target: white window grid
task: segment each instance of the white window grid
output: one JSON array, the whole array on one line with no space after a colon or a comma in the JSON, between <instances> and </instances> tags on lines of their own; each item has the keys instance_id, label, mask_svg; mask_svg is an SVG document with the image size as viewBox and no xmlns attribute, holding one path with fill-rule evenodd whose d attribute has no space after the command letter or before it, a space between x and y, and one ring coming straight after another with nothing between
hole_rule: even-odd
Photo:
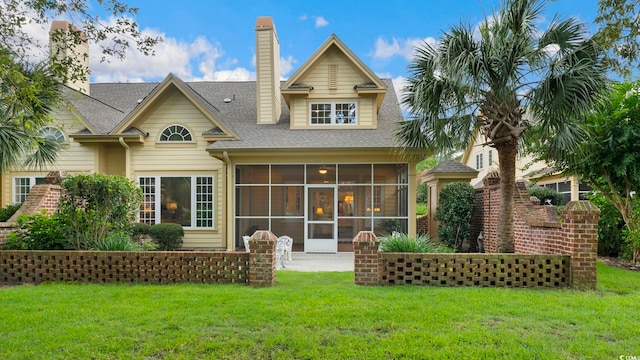
<instances>
[{"instance_id":1,"label":"white window grid","mask_svg":"<svg viewBox=\"0 0 640 360\"><path fill-rule=\"evenodd\" d=\"M40 135L44 138L46 138L54 140L61 142L66 142L66 137L62 131L56 127L52 126L46 126L40 129Z\"/></svg>"},{"instance_id":2,"label":"white window grid","mask_svg":"<svg viewBox=\"0 0 640 360\"><path fill-rule=\"evenodd\" d=\"M214 213L214 185L213 176L195 176L190 176L191 182L191 223L196 225L186 228L209 229L214 227L213 215ZM162 178L177 177L185 177L177 175L168 175L164 176L153 176L139 177L139 185L143 192L143 203L140 210L139 217L139 221L151 224L161 223L161 213L156 210L160 208L160 197L156 195L161 193L161 188Z\"/></svg>"},{"instance_id":3,"label":"white window grid","mask_svg":"<svg viewBox=\"0 0 640 360\"><path fill-rule=\"evenodd\" d=\"M479 170L483 168L483 155L481 152L480 154L476 154L476 169Z\"/></svg>"},{"instance_id":4,"label":"white window grid","mask_svg":"<svg viewBox=\"0 0 640 360\"><path fill-rule=\"evenodd\" d=\"M26 199L33 185L40 184L44 184L44 177L30 176L19 176L13 178L13 203L23 203Z\"/></svg>"},{"instance_id":5,"label":"white window grid","mask_svg":"<svg viewBox=\"0 0 640 360\"><path fill-rule=\"evenodd\" d=\"M344 102L338 103L333 102L329 103L310 103L310 123L313 125L355 125L357 122L357 104L354 102Z\"/></svg>"},{"instance_id":6,"label":"white window grid","mask_svg":"<svg viewBox=\"0 0 640 360\"><path fill-rule=\"evenodd\" d=\"M190 142L194 140L189 130L185 127L181 125L177 124L172 125L168 126L161 132L159 139L160 142Z\"/></svg>"}]
</instances>

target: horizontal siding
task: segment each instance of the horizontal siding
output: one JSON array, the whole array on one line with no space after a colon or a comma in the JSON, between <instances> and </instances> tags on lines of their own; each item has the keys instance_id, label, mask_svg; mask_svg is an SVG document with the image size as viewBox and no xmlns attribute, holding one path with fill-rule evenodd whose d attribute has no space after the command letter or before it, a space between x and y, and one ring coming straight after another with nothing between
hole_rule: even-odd
<instances>
[{"instance_id":1,"label":"horizontal siding","mask_svg":"<svg viewBox=\"0 0 640 360\"><path fill-rule=\"evenodd\" d=\"M135 180L138 176L151 175L157 176L178 174L189 175L213 175L215 190L214 199L215 207L214 230L185 230L185 236L182 243L185 248L219 248L225 246L222 239L224 215L224 198L225 190L222 176L224 164L219 160L209 156L206 150L207 143L202 137L202 133L210 129L214 126L190 101L179 92L175 92L169 96L145 119L138 125L145 131L150 133L143 145L131 145L132 176ZM173 124L179 124L188 128L191 132L194 142L190 143L175 144L158 142L159 135L166 127Z\"/></svg>"},{"instance_id":2,"label":"horizontal siding","mask_svg":"<svg viewBox=\"0 0 640 360\"><path fill-rule=\"evenodd\" d=\"M149 136L142 145L131 145L132 167L136 172L161 172L170 169L174 171L209 170L218 170L223 162L209 156L206 150L207 143L202 137L202 133L210 129L214 126L190 101L181 94L175 92L161 104L139 125L144 131L149 132ZM188 128L192 134L194 142L176 143L162 143L158 142L159 135L166 127L173 124L179 124Z\"/></svg>"},{"instance_id":3,"label":"horizontal siding","mask_svg":"<svg viewBox=\"0 0 640 360\"><path fill-rule=\"evenodd\" d=\"M343 129L364 128L375 128L377 114L375 100L372 96L359 96L354 89L355 85L369 81L351 62L343 53L335 48L329 48L301 78L300 82L314 87L308 97L292 97L290 111L292 128L318 128L309 124L309 103L316 102L323 102L356 101L358 105L358 125L345 127ZM337 89L330 89L330 68L333 65L337 66ZM332 128L339 129L343 126L336 126Z\"/></svg>"},{"instance_id":4,"label":"horizontal siding","mask_svg":"<svg viewBox=\"0 0 640 360\"><path fill-rule=\"evenodd\" d=\"M186 230L183 239L183 247L188 249L193 248L204 249L221 248L225 248L226 244L223 242L221 232L217 231L193 230Z\"/></svg>"},{"instance_id":5,"label":"horizontal siding","mask_svg":"<svg viewBox=\"0 0 640 360\"><path fill-rule=\"evenodd\" d=\"M357 71L355 66L339 51L335 48L331 48L319 59L312 69L303 76L299 82L313 86L314 90L310 93L309 98L341 97L342 98L347 97L356 98L357 95L354 89L355 85L368 81L362 74ZM329 90L329 65L337 65L337 90Z\"/></svg>"},{"instance_id":6,"label":"horizontal siding","mask_svg":"<svg viewBox=\"0 0 640 360\"><path fill-rule=\"evenodd\" d=\"M56 163L45 167L37 171L21 169L10 170L4 174L0 180L2 184L0 187L0 203L3 207L12 203L13 191L13 187L12 180L14 176L44 176L50 171L65 171L69 173L89 173L95 171L94 163L95 157L95 151L92 145L86 146L78 143L69 138L69 134L75 133L85 128L85 125L76 117L72 113L65 109L56 109L52 115L55 120L51 125L56 127L64 133L67 139L67 144L64 145L60 152Z\"/></svg>"}]
</instances>

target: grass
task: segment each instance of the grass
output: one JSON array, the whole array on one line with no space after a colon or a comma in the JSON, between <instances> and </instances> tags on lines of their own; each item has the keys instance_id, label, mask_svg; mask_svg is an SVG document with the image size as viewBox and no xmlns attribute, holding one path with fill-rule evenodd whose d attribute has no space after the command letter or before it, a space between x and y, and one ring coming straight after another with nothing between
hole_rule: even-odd
<instances>
[{"instance_id":1,"label":"grass","mask_svg":"<svg viewBox=\"0 0 640 360\"><path fill-rule=\"evenodd\" d=\"M449 358L488 359L499 358L522 359L616 359L621 355L640 356L640 327L637 322L640 311L640 274L598 264L599 286L598 291L414 287L366 287L353 285L353 272L329 273L307 273L278 271L276 285L268 288L254 288L237 285L91 285L58 283L0 288L0 358L5 359L325 359L442 359Z\"/></svg>"}]
</instances>

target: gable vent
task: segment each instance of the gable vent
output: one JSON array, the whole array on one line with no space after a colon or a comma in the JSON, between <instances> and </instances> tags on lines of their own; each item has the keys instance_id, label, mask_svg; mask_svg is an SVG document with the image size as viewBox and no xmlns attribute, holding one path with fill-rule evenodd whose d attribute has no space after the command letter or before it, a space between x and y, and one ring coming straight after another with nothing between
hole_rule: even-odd
<instances>
[{"instance_id":1,"label":"gable vent","mask_svg":"<svg viewBox=\"0 0 640 360\"><path fill-rule=\"evenodd\" d=\"M330 65L329 66L329 89L332 90L336 90L337 88L337 77L338 65L336 64L332 64Z\"/></svg>"}]
</instances>

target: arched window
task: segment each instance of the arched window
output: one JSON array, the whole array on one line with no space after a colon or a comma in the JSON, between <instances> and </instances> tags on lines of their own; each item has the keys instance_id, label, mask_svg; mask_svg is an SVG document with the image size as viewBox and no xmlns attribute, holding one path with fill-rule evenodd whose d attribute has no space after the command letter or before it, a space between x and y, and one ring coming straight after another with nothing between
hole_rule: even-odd
<instances>
[{"instance_id":1,"label":"arched window","mask_svg":"<svg viewBox=\"0 0 640 360\"><path fill-rule=\"evenodd\" d=\"M55 127L51 126L46 126L40 129L40 135L44 138L46 138L54 140L61 142L66 142L66 138L63 132L59 129Z\"/></svg>"},{"instance_id":2,"label":"arched window","mask_svg":"<svg viewBox=\"0 0 640 360\"><path fill-rule=\"evenodd\" d=\"M193 141L192 136L188 129L180 125L171 125L165 128L162 132L160 136L159 141L164 142L178 142Z\"/></svg>"}]
</instances>

